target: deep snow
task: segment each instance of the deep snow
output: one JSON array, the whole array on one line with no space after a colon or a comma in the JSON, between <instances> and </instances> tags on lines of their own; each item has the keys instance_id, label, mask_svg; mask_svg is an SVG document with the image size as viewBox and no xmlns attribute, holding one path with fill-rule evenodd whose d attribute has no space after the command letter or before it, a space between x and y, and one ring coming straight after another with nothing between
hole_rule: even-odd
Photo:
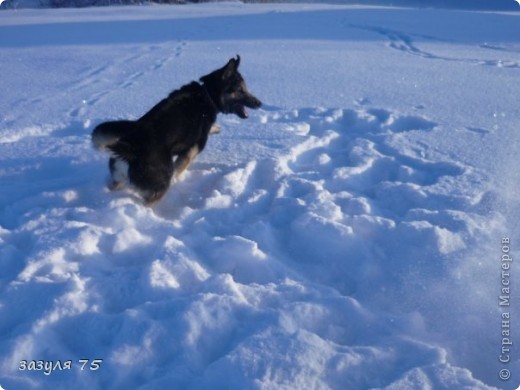
<instances>
[{"instance_id":1,"label":"deep snow","mask_svg":"<svg viewBox=\"0 0 520 390\"><path fill-rule=\"evenodd\" d=\"M513 261L511 307L500 307L502 237L510 237L512 258L518 253L518 130L519 15L511 14L314 5L246 5L233 3L193 6L4 11L0 13L0 315L0 386L8 390L30 388L97 389L117 388L408 389L515 389L520 383L520 362L514 346L508 364L500 363L502 313L510 313L513 341L520 317L514 281L519 271ZM138 117L171 90L214 69L239 52L242 70L251 91L266 104L244 121L232 116L219 117L222 133L212 136L204 152L155 208L145 208L130 192L109 193L105 188L107 156L91 149L89 134L96 123L109 119ZM51 372L20 370L21 360L71 361L72 369ZM97 371L81 370L79 359L104 359ZM500 369L510 369L511 380L499 380Z\"/></svg>"}]
</instances>

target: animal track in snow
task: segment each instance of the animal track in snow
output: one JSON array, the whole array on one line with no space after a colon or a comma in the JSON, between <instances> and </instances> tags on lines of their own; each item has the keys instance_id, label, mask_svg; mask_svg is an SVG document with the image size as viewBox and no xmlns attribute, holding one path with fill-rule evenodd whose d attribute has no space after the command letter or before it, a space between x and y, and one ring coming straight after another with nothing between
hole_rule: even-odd
<instances>
[{"instance_id":1,"label":"animal track in snow","mask_svg":"<svg viewBox=\"0 0 520 390\"><path fill-rule=\"evenodd\" d=\"M370 242L391 253L397 249L388 244L393 241L411 245L408 235L415 234L418 242L422 242L426 251L442 256L465 247L464 237L472 223L466 212L481 201L485 194L477 190L474 194L463 190L445 193L445 183L470 182L472 171L458 162L429 160L419 144L413 149L393 146L391 142L411 132L433 132L441 125L421 115L408 115L385 109L363 107L356 109L331 109L313 108L293 110L274 110L264 114L262 121L265 125L282 124L287 125L286 130L300 134L294 124L307 129L300 142L274 162L275 176L261 188L256 187L253 179L245 188L246 192L262 191L262 207L251 212L262 212L257 217L249 219L253 224L264 213L275 215L271 219L275 227L280 230L279 245L289 258L297 262L303 259L314 259L301 266L320 279L331 281L344 293L352 293L367 271L355 259L379 256L364 244L366 238L370 238ZM342 264L341 268L331 269L320 265L337 258L336 265ZM391 272L399 272L387 265L381 264L381 268ZM257 164L250 172L255 175ZM314 237L321 237L319 245ZM416 256L411 248L410 257Z\"/></svg>"},{"instance_id":2,"label":"animal track in snow","mask_svg":"<svg viewBox=\"0 0 520 390\"><path fill-rule=\"evenodd\" d=\"M385 37L388 41L388 47L403 52L413 55L429 59L433 59L454 62L468 63L470 64L503 68L520 68L520 62L504 59L485 59L473 58L451 57L435 54L419 48L415 42L415 37L429 41L440 41L442 40L429 36L408 34L403 32L385 28L370 26L361 26L351 25L351 27L374 32ZM508 50L500 47L483 44L478 47L489 50L490 49L502 53L516 54L515 50Z\"/></svg>"},{"instance_id":3,"label":"animal track in snow","mask_svg":"<svg viewBox=\"0 0 520 390\"><path fill-rule=\"evenodd\" d=\"M127 89L133 87L144 77L151 72L156 72L163 68L171 61L182 55L187 45L187 41L181 40L173 44L169 43L164 45L153 45L142 49L138 49L138 54L134 54L114 60L106 63L93 69L89 69L84 72L79 80L73 81L71 86L67 86L72 91L81 91L87 88L96 90L87 97L83 99L80 106L73 109L69 112L69 116L73 118L84 116L90 107L95 105L119 89ZM108 83L105 81L116 78L121 81ZM105 84L109 85L111 89L103 89ZM114 91L114 84L116 88ZM126 74L128 68L128 74Z\"/></svg>"}]
</instances>

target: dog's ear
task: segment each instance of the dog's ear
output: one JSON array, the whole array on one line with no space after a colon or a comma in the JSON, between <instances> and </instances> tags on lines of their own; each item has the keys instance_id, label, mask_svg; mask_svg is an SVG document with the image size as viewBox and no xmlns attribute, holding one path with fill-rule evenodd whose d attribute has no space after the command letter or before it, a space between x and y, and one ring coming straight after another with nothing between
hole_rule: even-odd
<instances>
[{"instance_id":1,"label":"dog's ear","mask_svg":"<svg viewBox=\"0 0 520 390\"><path fill-rule=\"evenodd\" d=\"M238 54L235 58L231 58L225 66L211 73L201 77L199 80L204 83L207 84L215 83L221 80L225 81L230 79L237 71L238 67L240 63L240 57Z\"/></svg>"},{"instance_id":2,"label":"dog's ear","mask_svg":"<svg viewBox=\"0 0 520 390\"><path fill-rule=\"evenodd\" d=\"M238 68L240 63L240 59L241 60L239 55L237 53L235 61L236 65L236 71Z\"/></svg>"},{"instance_id":3,"label":"dog's ear","mask_svg":"<svg viewBox=\"0 0 520 390\"><path fill-rule=\"evenodd\" d=\"M240 56L238 55L237 54L236 58L231 58L228 62L224 68L223 78L224 80L228 79L234 74L237 72L240 62Z\"/></svg>"}]
</instances>

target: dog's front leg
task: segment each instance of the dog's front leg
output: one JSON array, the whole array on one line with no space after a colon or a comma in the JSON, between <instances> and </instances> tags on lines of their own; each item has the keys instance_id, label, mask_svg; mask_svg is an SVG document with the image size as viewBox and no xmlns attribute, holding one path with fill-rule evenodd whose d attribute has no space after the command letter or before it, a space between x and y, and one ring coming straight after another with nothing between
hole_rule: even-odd
<instances>
[{"instance_id":1,"label":"dog's front leg","mask_svg":"<svg viewBox=\"0 0 520 390\"><path fill-rule=\"evenodd\" d=\"M209 134L219 134L221 131L221 126L217 124L213 124L210 129Z\"/></svg>"},{"instance_id":2,"label":"dog's front leg","mask_svg":"<svg viewBox=\"0 0 520 390\"><path fill-rule=\"evenodd\" d=\"M198 145L194 145L194 146L179 155L175 161L174 166L174 178L177 179L180 174L186 170L196 156L199 154L200 150Z\"/></svg>"}]
</instances>

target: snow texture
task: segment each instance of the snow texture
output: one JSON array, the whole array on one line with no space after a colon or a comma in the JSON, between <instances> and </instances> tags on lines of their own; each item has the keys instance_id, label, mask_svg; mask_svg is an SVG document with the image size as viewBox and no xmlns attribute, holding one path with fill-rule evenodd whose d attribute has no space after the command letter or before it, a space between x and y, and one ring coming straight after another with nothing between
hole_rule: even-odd
<instances>
[{"instance_id":1,"label":"snow texture","mask_svg":"<svg viewBox=\"0 0 520 390\"><path fill-rule=\"evenodd\" d=\"M124 7L75 10L21 10L0 12L0 369L0 385L5 389L515 389L520 382L520 362L515 347L507 366L499 362L504 307L500 307L502 237L510 238L510 254L515 260L520 247L518 189L520 33L519 14L317 5L248 5L231 3L214 5ZM222 133L211 136L206 149L154 208L145 207L132 193L107 191L107 155L92 149L89 132L104 120L137 118L170 91L218 67L237 53L242 57L241 69L250 90L265 103L245 121L233 116L219 116ZM71 369L21 370L21 361L71 362ZM520 313L516 289L509 308L511 329L518 329ZM103 359L98 370L82 369L79 359ZM510 381L501 381L497 373L505 367L512 373ZM520 272L513 261L510 278L518 279Z\"/></svg>"}]
</instances>

